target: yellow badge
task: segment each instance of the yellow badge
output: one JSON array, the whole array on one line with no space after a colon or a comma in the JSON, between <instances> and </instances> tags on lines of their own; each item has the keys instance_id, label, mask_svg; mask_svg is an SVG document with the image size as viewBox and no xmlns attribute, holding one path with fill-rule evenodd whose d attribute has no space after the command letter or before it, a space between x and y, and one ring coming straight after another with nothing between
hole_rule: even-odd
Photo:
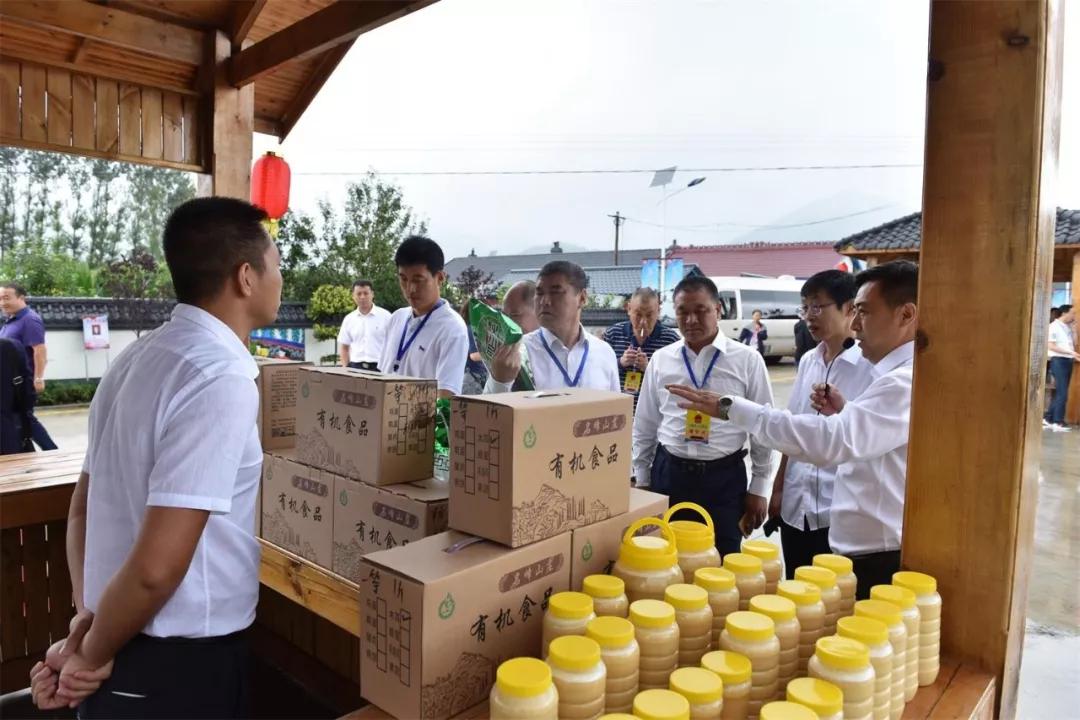
<instances>
[{"instance_id":1,"label":"yellow badge","mask_svg":"<svg viewBox=\"0 0 1080 720\"><path fill-rule=\"evenodd\" d=\"M709 440L711 416L695 410L689 410L686 415L685 428L685 439L689 442L703 442L707 443Z\"/></svg>"},{"instance_id":2,"label":"yellow badge","mask_svg":"<svg viewBox=\"0 0 1080 720\"><path fill-rule=\"evenodd\" d=\"M636 392L640 391L643 375L640 371L631 370L626 372L624 382L624 390L628 392Z\"/></svg>"}]
</instances>

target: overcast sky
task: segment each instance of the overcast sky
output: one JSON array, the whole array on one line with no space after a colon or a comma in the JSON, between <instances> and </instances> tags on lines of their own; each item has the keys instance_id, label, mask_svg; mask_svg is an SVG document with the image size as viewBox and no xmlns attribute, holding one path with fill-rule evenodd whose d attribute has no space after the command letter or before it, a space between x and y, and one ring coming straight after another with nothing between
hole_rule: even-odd
<instances>
[{"instance_id":1,"label":"overcast sky","mask_svg":"<svg viewBox=\"0 0 1080 720\"><path fill-rule=\"evenodd\" d=\"M449 256L534 251L557 241L574 248L610 248L616 210L629 218L622 231L625 247L658 247L663 239L700 245L739 241L831 240L919 209L929 3L920 0L443 0L360 38L280 149L293 168L292 207L311 211L320 197L339 200L345 181L372 168L397 184ZM1074 12L1066 31L1065 83L1058 205L1080 208L1080 21ZM702 175L707 181L670 197L665 212L661 189L649 187L652 169L679 165L670 194ZM906 165L914 167L733 173L729 168L809 165ZM459 175L467 171L638 170L642 173ZM256 136L256 153L277 147L272 137Z\"/></svg>"}]
</instances>

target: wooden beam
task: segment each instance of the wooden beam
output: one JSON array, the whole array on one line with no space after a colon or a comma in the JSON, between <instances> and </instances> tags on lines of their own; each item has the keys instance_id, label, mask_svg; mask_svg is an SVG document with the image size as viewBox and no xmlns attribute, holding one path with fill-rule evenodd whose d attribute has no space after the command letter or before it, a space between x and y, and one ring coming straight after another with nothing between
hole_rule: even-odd
<instances>
[{"instance_id":1,"label":"wooden beam","mask_svg":"<svg viewBox=\"0 0 1080 720\"><path fill-rule=\"evenodd\" d=\"M94 149L54 145L48 143L8 137L4 136L3 144L22 148L52 152L60 152L85 157L114 160L197 173L204 173L207 169L197 164L181 162L174 162L161 159L151 159L136 155L128 155L115 151L106 151Z\"/></svg>"},{"instance_id":2,"label":"wooden beam","mask_svg":"<svg viewBox=\"0 0 1080 720\"><path fill-rule=\"evenodd\" d=\"M70 63L77 65L83 60L92 42L88 37L81 37L77 46L70 59Z\"/></svg>"},{"instance_id":3,"label":"wooden beam","mask_svg":"<svg viewBox=\"0 0 1080 720\"><path fill-rule=\"evenodd\" d=\"M214 33L209 44L214 72L209 126L210 152L209 156L210 174L210 191L213 195L249 199L254 125L254 85L249 85L238 89L229 84L227 74L228 60L231 56L232 48L230 39L221 31Z\"/></svg>"},{"instance_id":4,"label":"wooden beam","mask_svg":"<svg viewBox=\"0 0 1080 720\"><path fill-rule=\"evenodd\" d=\"M267 0L247 0L236 3L231 36L233 47L240 47L254 25L260 13L266 5Z\"/></svg>"},{"instance_id":5,"label":"wooden beam","mask_svg":"<svg viewBox=\"0 0 1080 720\"><path fill-rule=\"evenodd\" d=\"M941 635L943 650L996 675L999 707L994 717L1012 718L1015 714L1035 511L1055 208L1050 192L1057 162L1063 44L1060 0L999 0L995 2L932 0L931 10L919 316L924 343L916 356L901 564L935 575L946 604ZM986 344L985 306L995 303L995 332L1010 342ZM1008 296L1007 308L994 300Z\"/></svg>"},{"instance_id":6,"label":"wooden beam","mask_svg":"<svg viewBox=\"0 0 1080 720\"><path fill-rule=\"evenodd\" d=\"M5 0L0 5L0 17L50 30L68 33L152 55L198 65L202 59L203 32L148 18L132 13L87 2L75 2L60 0Z\"/></svg>"},{"instance_id":7,"label":"wooden beam","mask_svg":"<svg viewBox=\"0 0 1080 720\"><path fill-rule=\"evenodd\" d=\"M1066 422L1073 424L1080 423L1080 363L1074 363L1066 409ZM1071 280L1072 298L1071 302L1080 314L1080 249L1072 255L1072 275ZM1080 322L1074 328L1080 327Z\"/></svg>"},{"instance_id":8,"label":"wooden beam","mask_svg":"<svg viewBox=\"0 0 1080 720\"><path fill-rule=\"evenodd\" d=\"M151 87L188 96L198 96L198 92L194 88L159 82L137 71L125 71L102 67L85 61L80 64L57 61L20 50L14 50L8 47L0 46L0 59L14 61L25 64L31 64L46 68L56 68L118 81L139 84L145 87Z\"/></svg>"},{"instance_id":9,"label":"wooden beam","mask_svg":"<svg viewBox=\"0 0 1080 720\"><path fill-rule=\"evenodd\" d=\"M271 135L279 138L283 137L281 122L276 119L257 115L254 119L254 131L259 133Z\"/></svg>"},{"instance_id":10,"label":"wooden beam","mask_svg":"<svg viewBox=\"0 0 1080 720\"><path fill-rule=\"evenodd\" d=\"M431 4L435 0L367 0L361 1L339 0L333 4L243 50L231 59L229 66L229 80L236 88L251 83L287 62L313 57L354 39L364 33Z\"/></svg>"},{"instance_id":11,"label":"wooden beam","mask_svg":"<svg viewBox=\"0 0 1080 720\"><path fill-rule=\"evenodd\" d=\"M355 41L350 41L327 52L320 60L300 91L293 99L281 118L279 138L283 140L289 134L330 76L351 48Z\"/></svg>"}]
</instances>

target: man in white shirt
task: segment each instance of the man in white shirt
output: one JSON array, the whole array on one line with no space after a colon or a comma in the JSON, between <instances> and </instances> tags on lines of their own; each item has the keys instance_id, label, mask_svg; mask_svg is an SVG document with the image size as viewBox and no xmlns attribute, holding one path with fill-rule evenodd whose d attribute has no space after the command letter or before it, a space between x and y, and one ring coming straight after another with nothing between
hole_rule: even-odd
<instances>
[{"instance_id":1,"label":"man in white shirt","mask_svg":"<svg viewBox=\"0 0 1080 720\"><path fill-rule=\"evenodd\" d=\"M899 569L914 350L917 327L918 266L908 261L894 261L867 269L855 277L858 288L851 326L866 359L874 365L874 380L860 395L849 402L833 384L816 386L810 405L822 415L797 415L731 395L702 392L687 386L669 388L684 400L680 405L715 415L793 459L824 467L837 465L831 509L829 540L832 551L852 558L857 579L857 597L866 599L873 584L890 584L892 573Z\"/></svg>"},{"instance_id":2,"label":"man in white shirt","mask_svg":"<svg viewBox=\"0 0 1080 720\"><path fill-rule=\"evenodd\" d=\"M437 380L439 398L447 398L461 393L469 350L469 331L462 317L441 296L441 288L446 280L444 254L439 245L427 237L415 235L405 239L396 251L395 258L400 288L409 306L395 311L390 317L385 344L379 364L380 371L388 374Z\"/></svg>"},{"instance_id":3,"label":"man in white shirt","mask_svg":"<svg viewBox=\"0 0 1080 720\"><path fill-rule=\"evenodd\" d=\"M1074 362L1080 361L1080 354L1076 350L1073 328L1075 321L1075 311L1072 305L1064 305L1059 308L1061 315L1050 324L1048 341L1049 371L1055 381L1054 396L1044 416L1044 423L1056 431L1068 431L1065 421L1065 414L1072 371Z\"/></svg>"},{"instance_id":4,"label":"man in white shirt","mask_svg":"<svg viewBox=\"0 0 1080 720\"><path fill-rule=\"evenodd\" d=\"M806 323L808 331L818 344L801 358L787 408L794 415L816 413L809 403L813 386L827 382L837 388L846 397L858 397L873 379L873 367L863 356L853 337L850 325L856 288L854 275L837 270L826 270L811 276L801 288L802 304L798 313ZM829 544L829 517L836 466L821 467L789 458L784 455L774 481L769 510L770 519L779 517L781 521L781 540L787 577L791 580L797 567L812 564L814 554L831 552Z\"/></svg>"},{"instance_id":5,"label":"man in white shirt","mask_svg":"<svg viewBox=\"0 0 1080 720\"><path fill-rule=\"evenodd\" d=\"M250 333L275 321L282 284L279 252L263 226L265 212L241 200L212 197L188 201L173 212L165 228L163 246L178 301L170 321L124 350L103 379L90 408L88 452L70 504L67 534L67 554L77 614L67 645L56 643L32 672L32 692L39 708L78 704L80 718L161 717L246 717L246 647L243 631L253 622L258 595L259 546L253 535L262 456L256 424L259 400L254 380L259 372L246 347Z\"/></svg>"},{"instance_id":6,"label":"man in white shirt","mask_svg":"<svg viewBox=\"0 0 1080 720\"><path fill-rule=\"evenodd\" d=\"M387 329L391 315L388 311L374 304L374 292L372 282L360 278L354 282L351 293L358 308L344 317L338 337L340 360L343 367L379 372L378 362L381 358L385 344Z\"/></svg>"},{"instance_id":7,"label":"man in white shirt","mask_svg":"<svg viewBox=\"0 0 1080 720\"><path fill-rule=\"evenodd\" d=\"M585 330L581 323L581 312L587 301L587 276L581 267L569 261L551 261L540 270L536 285L536 312L541 326L522 338L536 390L549 390L567 388L586 388L619 392L618 361L610 345ZM516 343L496 350L484 393L510 392L521 366L520 346Z\"/></svg>"},{"instance_id":8,"label":"man in white shirt","mask_svg":"<svg viewBox=\"0 0 1080 720\"><path fill-rule=\"evenodd\" d=\"M503 299L502 312L516 322L524 334L536 330L539 326L535 306L536 283L530 280L522 280L510 287Z\"/></svg>"},{"instance_id":9,"label":"man in white shirt","mask_svg":"<svg viewBox=\"0 0 1080 720\"><path fill-rule=\"evenodd\" d=\"M719 394L734 394L761 403L771 403L773 398L765 363L759 352L726 337L718 328L721 315L720 296L715 284L707 278L697 277L682 280L673 291L676 316L682 339L655 351L645 369L633 429L633 465L635 484L669 496L671 504L688 501L701 505L709 512L714 524L716 546L722 554L739 551L741 540L765 520L769 495L772 464L771 449L749 437L752 472L748 488L745 462L747 433L729 424L710 421L708 414L681 410L667 386L687 384Z\"/></svg>"}]
</instances>

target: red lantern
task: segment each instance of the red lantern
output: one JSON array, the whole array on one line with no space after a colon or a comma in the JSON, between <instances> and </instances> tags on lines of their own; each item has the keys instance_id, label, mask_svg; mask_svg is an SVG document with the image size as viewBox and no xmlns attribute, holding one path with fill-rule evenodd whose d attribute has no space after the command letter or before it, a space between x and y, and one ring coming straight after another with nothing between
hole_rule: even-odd
<instances>
[{"instance_id":1,"label":"red lantern","mask_svg":"<svg viewBox=\"0 0 1080 720\"><path fill-rule=\"evenodd\" d=\"M288 209L291 177L290 168L283 158L272 152L268 152L255 162L252 172L251 183L251 202L265 211L271 220L276 220L283 216Z\"/></svg>"}]
</instances>

